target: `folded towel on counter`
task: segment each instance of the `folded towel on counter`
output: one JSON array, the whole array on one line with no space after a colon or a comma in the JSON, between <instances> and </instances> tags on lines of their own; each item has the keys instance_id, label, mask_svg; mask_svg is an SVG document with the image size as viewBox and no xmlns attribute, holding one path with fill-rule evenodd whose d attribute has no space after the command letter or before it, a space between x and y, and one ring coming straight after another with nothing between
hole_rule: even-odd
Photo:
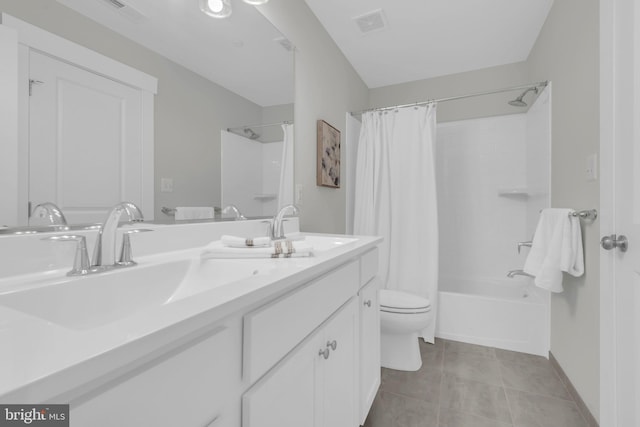
<instances>
[{"instance_id":1,"label":"folded towel on counter","mask_svg":"<svg viewBox=\"0 0 640 427\"><path fill-rule=\"evenodd\" d=\"M222 241L215 241L206 246L201 256L203 258L282 258L307 257L313 255L313 247L305 242L301 241L280 240L274 241L272 246L266 247L248 247L240 248L223 246Z\"/></svg>"},{"instance_id":2,"label":"folded towel on counter","mask_svg":"<svg viewBox=\"0 0 640 427\"><path fill-rule=\"evenodd\" d=\"M525 263L523 271L536 277L533 282L538 286L553 292L563 292L562 271L577 277L581 276L584 272L584 260L582 238L579 218L571 215L574 211L570 209L544 209L541 213L533 240L531 249Z\"/></svg>"},{"instance_id":3,"label":"folded towel on counter","mask_svg":"<svg viewBox=\"0 0 640 427\"><path fill-rule=\"evenodd\" d=\"M271 238L267 236L258 237L252 238L245 238L227 235L223 235L221 238L222 245L228 247L242 248L253 247L253 248L260 247L267 247L271 246Z\"/></svg>"},{"instance_id":4,"label":"folded towel on counter","mask_svg":"<svg viewBox=\"0 0 640 427\"><path fill-rule=\"evenodd\" d=\"M203 219L209 219L214 218L214 207L176 207L175 212L175 219L178 220Z\"/></svg>"}]
</instances>

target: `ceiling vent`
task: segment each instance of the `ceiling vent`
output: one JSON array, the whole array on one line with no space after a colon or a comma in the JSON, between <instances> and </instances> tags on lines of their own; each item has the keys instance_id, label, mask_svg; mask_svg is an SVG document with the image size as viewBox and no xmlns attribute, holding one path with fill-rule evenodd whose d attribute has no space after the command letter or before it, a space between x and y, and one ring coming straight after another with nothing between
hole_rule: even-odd
<instances>
[{"instance_id":1,"label":"ceiling vent","mask_svg":"<svg viewBox=\"0 0 640 427\"><path fill-rule=\"evenodd\" d=\"M100 0L104 3L115 9L117 12L130 20L134 22L138 22L145 18L143 14L131 6L118 0Z\"/></svg>"},{"instance_id":2,"label":"ceiling vent","mask_svg":"<svg viewBox=\"0 0 640 427\"><path fill-rule=\"evenodd\" d=\"M386 19L384 13L382 9L378 9L371 12L352 18L357 25L360 31L364 34L379 31L386 29L387 25Z\"/></svg>"}]
</instances>

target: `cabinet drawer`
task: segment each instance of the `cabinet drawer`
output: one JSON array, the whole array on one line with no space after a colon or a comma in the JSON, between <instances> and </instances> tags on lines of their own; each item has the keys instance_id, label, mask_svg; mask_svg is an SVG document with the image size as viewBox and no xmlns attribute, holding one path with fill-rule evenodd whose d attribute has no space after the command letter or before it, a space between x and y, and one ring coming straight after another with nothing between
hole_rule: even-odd
<instances>
[{"instance_id":1,"label":"cabinet drawer","mask_svg":"<svg viewBox=\"0 0 640 427\"><path fill-rule=\"evenodd\" d=\"M359 278L359 262L353 261L289 294L246 315L244 321L243 377L252 383L265 373L351 297L357 293Z\"/></svg>"},{"instance_id":2,"label":"cabinet drawer","mask_svg":"<svg viewBox=\"0 0 640 427\"><path fill-rule=\"evenodd\" d=\"M360 262L360 280L359 287L361 287L368 283L373 277L375 277L378 271L378 265L379 261L378 254L378 249L377 247L362 255Z\"/></svg>"},{"instance_id":3,"label":"cabinet drawer","mask_svg":"<svg viewBox=\"0 0 640 427\"><path fill-rule=\"evenodd\" d=\"M237 426L239 422L235 413L240 402L234 401L240 393L241 381L240 363L241 339L241 319L238 318L213 328L208 332L188 343L156 358L141 366L129 371L78 399L71 402L70 425L79 427L84 426L103 427L120 426L124 427L153 426Z\"/></svg>"}]
</instances>

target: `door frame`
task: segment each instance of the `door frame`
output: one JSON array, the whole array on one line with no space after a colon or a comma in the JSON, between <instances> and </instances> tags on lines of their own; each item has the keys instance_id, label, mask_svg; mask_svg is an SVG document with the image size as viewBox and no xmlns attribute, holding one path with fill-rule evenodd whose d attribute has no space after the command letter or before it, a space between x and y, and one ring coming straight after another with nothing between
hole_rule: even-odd
<instances>
[{"instance_id":1,"label":"door frame","mask_svg":"<svg viewBox=\"0 0 640 427\"><path fill-rule=\"evenodd\" d=\"M17 112L18 121L17 139L8 142L10 149L17 152L17 177L15 168L5 171L0 170L0 181L17 182L17 210L6 218L4 222L12 221L7 225L26 225L28 220L28 155L29 133L29 51L32 49L91 72L140 90L142 94L142 140L143 160L141 165L143 196L140 206L147 220L152 220L154 216L154 97L157 93L158 79L136 69L7 14L0 14L2 26L15 30L17 37L17 56L15 64L17 68L17 77L18 101L16 105L3 105L3 107ZM15 58L1 58L11 60Z\"/></svg>"}]
</instances>

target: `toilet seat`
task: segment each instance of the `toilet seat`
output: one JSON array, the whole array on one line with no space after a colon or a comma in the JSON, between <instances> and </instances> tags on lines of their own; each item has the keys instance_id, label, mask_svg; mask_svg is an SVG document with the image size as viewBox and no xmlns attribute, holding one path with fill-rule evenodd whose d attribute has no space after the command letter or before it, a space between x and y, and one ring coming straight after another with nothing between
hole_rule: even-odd
<instances>
[{"instance_id":1,"label":"toilet seat","mask_svg":"<svg viewBox=\"0 0 640 427\"><path fill-rule=\"evenodd\" d=\"M385 289L379 290L379 299L380 309L382 312L402 314L416 314L429 312L431 307L430 301L426 298L413 294L401 291Z\"/></svg>"}]
</instances>

